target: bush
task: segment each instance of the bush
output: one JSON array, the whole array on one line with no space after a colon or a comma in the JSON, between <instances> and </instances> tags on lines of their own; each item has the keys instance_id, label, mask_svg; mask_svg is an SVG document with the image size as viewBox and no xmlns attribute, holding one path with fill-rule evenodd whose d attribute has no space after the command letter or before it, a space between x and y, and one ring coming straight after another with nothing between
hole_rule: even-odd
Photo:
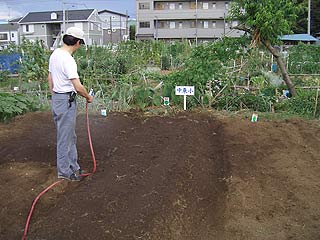
<instances>
[{"instance_id":1,"label":"bush","mask_svg":"<svg viewBox=\"0 0 320 240\"><path fill-rule=\"evenodd\" d=\"M316 90L299 90L297 91L298 95L294 98L285 100L275 105L275 109L279 111L280 110L286 111L293 114L310 117L312 118L314 115L315 108L316 104ZM318 103L315 117L319 118L320 116L320 103ZM320 100L319 98L318 101Z\"/></svg>"},{"instance_id":2,"label":"bush","mask_svg":"<svg viewBox=\"0 0 320 240\"><path fill-rule=\"evenodd\" d=\"M34 101L32 98L24 96L20 94L2 93L0 93L0 121L6 121L18 115L24 114L26 112L32 110L34 110Z\"/></svg>"},{"instance_id":3,"label":"bush","mask_svg":"<svg viewBox=\"0 0 320 240\"><path fill-rule=\"evenodd\" d=\"M276 98L262 95L255 95L251 93L245 93L247 94L235 95L224 95L217 100L214 104L214 107L220 110L237 111L243 109L249 109L255 111L263 112L267 112L270 111L271 104L276 100L274 99Z\"/></svg>"}]
</instances>

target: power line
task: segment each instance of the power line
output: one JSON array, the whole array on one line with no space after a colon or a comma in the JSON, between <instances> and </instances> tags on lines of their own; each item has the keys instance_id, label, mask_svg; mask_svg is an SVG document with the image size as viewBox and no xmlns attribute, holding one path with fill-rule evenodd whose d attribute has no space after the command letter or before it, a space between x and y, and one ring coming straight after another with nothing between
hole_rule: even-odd
<instances>
[{"instance_id":1,"label":"power line","mask_svg":"<svg viewBox=\"0 0 320 240\"><path fill-rule=\"evenodd\" d=\"M86 8L89 9L94 8L99 10L97 6L93 6L96 4L99 4L101 8L101 3L105 3L106 9L112 10L111 6L108 6L108 3L113 3L112 7L115 7L114 3L120 3L118 4L117 5L117 9L119 9L119 5L120 7L124 1L116 0L101 0L83 1L79 1L75 2L75 0L69 0L71 1L65 0L37 0L37 3L50 3L56 5L55 9L56 8L62 8L62 5L65 4L82 5ZM32 4L34 4L34 0L25 0L21 1L17 0L4 0L4 2L8 5L15 5L15 7L24 6ZM122 11L127 10L129 15L135 15L135 11L133 7L129 12L126 4L123 8ZM118 12L122 10L118 10L117 10ZM43 5L42 10L44 6ZM133 1L135 0L130 0Z\"/></svg>"}]
</instances>

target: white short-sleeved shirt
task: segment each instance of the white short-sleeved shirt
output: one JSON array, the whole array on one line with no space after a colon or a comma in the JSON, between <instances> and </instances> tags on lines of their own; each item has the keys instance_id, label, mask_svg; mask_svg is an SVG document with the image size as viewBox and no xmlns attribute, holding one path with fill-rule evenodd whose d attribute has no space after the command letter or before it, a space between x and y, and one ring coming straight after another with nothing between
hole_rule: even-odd
<instances>
[{"instance_id":1,"label":"white short-sleeved shirt","mask_svg":"<svg viewBox=\"0 0 320 240\"><path fill-rule=\"evenodd\" d=\"M59 93L63 93L68 92L75 91L74 87L70 79L79 78L79 76L77 70L77 65L74 59L70 53L67 51L59 48L54 51L50 57L49 62L49 71L51 74L52 79L53 83L53 91Z\"/></svg>"}]
</instances>

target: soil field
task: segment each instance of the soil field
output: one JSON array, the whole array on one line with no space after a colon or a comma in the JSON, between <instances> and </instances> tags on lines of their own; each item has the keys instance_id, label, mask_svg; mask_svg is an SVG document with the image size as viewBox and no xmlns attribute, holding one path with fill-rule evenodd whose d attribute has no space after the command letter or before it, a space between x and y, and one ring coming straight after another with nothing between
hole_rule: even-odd
<instances>
[{"instance_id":1,"label":"soil field","mask_svg":"<svg viewBox=\"0 0 320 240\"><path fill-rule=\"evenodd\" d=\"M240 117L229 117L210 112L189 112L177 113L171 116L150 116L140 113L125 113L109 113L106 118L99 115L90 115L91 132L97 163L97 172L80 182L62 181L40 199L32 216L27 239L55 240L59 239L156 240L320 240L320 122L297 119L282 121L266 121L262 119L255 123ZM56 135L51 113L27 113L8 124L0 124L0 239L21 239L32 202L41 191L57 180L55 157ZM78 115L77 126L79 161L83 169L91 172L92 160L87 136L85 115Z\"/></svg>"}]
</instances>

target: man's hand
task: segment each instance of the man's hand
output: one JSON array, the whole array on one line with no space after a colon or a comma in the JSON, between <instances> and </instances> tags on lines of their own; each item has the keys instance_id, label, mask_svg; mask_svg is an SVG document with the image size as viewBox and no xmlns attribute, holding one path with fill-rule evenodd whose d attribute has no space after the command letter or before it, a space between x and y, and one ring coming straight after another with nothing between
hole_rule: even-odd
<instances>
[{"instance_id":1,"label":"man's hand","mask_svg":"<svg viewBox=\"0 0 320 240\"><path fill-rule=\"evenodd\" d=\"M93 101L93 96L89 95L88 96L90 97L87 98L87 102L90 103L94 102Z\"/></svg>"}]
</instances>

